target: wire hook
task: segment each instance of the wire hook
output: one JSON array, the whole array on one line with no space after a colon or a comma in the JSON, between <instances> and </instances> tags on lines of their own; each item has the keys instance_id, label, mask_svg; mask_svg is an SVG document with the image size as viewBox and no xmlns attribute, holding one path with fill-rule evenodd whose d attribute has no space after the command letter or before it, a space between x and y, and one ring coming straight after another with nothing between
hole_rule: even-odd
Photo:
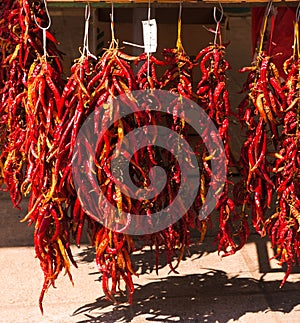
<instances>
[{"instance_id":1,"label":"wire hook","mask_svg":"<svg viewBox=\"0 0 300 323\"><path fill-rule=\"evenodd\" d=\"M97 59L97 57L90 52L89 47L89 24L91 8L90 9L90 4L88 1L85 7L85 25L84 36L83 47L83 51L82 56L89 56L95 59Z\"/></svg>"},{"instance_id":2,"label":"wire hook","mask_svg":"<svg viewBox=\"0 0 300 323\"><path fill-rule=\"evenodd\" d=\"M114 5L113 0L111 0L111 11L110 15L111 27L111 33L112 39L111 43L110 48L116 48L114 47L119 45L118 44L115 38L114 27Z\"/></svg>"},{"instance_id":3,"label":"wire hook","mask_svg":"<svg viewBox=\"0 0 300 323\"><path fill-rule=\"evenodd\" d=\"M182 4L183 0L180 0L179 11L178 20L182 21L181 20L182 16Z\"/></svg>"},{"instance_id":4,"label":"wire hook","mask_svg":"<svg viewBox=\"0 0 300 323\"><path fill-rule=\"evenodd\" d=\"M264 15L260 32L260 42L258 50L258 53L262 53L261 52L263 48L263 45L266 31L269 17L272 11L273 18L275 13L274 9L273 2L274 1L270 0L269 1L265 10L265 11ZM271 43L270 41L270 45L271 47Z\"/></svg>"},{"instance_id":5,"label":"wire hook","mask_svg":"<svg viewBox=\"0 0 300 323\"><path fill-rule=\"evenodd\" d=\"M151 15L151 0L148 0L148 22L150 25Z\"/></svg>"},{"instance_id":6,"label":"wire hook","mask_svg":"<svg viewBox=\"0 0 300 323\"><path fill-rule=\"evenodd\" d=\"M47 4L47 0L43 0L45 8L46 16L47 14L48 23L47 27L42 27L37 21L35 14L34 15L34 20L37 26L42 30L43 36L43 56L45 60L47 55L46 44L46 31L50 28L51 24L51 18L48 9Z\"/></svg>"},{"instance_id":7,"label":"wire hook","mask_svg":"<svg viewBox=\"0 0 300 323\"><path fill-rule=\"evenodd\" d=\"M300 19L300 3L299 1L296 11L296 21L298 22Z\"/></svg>"},{"instance_id":8,"label":"wire hook","mask_svg":"<svg viewBox=\"0 0 300 323\"><path fill-rule=\"evenodd\" d=\"M50 28L51 24L51 19L48 9L47 4L47 0L43 0L45 8L45 10L47 17L48 21L48 25L47 27L43 27L37 22L35 14L34 15L34 20L36 24L39 28L43 30L43 29L48 30Z\"/></svg>"},{"instance_id":9,"label":"wire hook","mask_svg":"<svg viewBox=\"0 0 300 323\"><path fill-rule=\"evenodd\" d=\"M89 0L85 6L84 19L87 21L89 21L91 17L91 6Z\"/></svg>"},{"instance_id":10,"label":"wire hook","mask_svg":"<svg viewBox=\"0 0 300 323\"><path fill-rule=\"evenodd\" d=\"M223 7L220 1L218 1L219 8L215 7L213 9L213 14L214 20L216 24L220 24L223 18L224 14L224 12ZM217 10L219 10L220 14L221 14L219 19L217 19Z\"/></svg>"},{"instance_id":11,"label":"wire hook","mask_svg":"<svg viewBox=\"0 0 300 323\"><path fill-rule=\"evenodd\" d=\"M269 15L271 11L272 9L273 11L273 0L269 0L269 1L266 8L265 12L265 16L269 16Z\"/></svg>"},{"instance_id":12,"label":"wire hook","mask_svg":"<svg viewBox=\"0 0 300 323\"><path fill-rule=\"evenodd\" d=\"M222 4L218 1L219 8L215 6L213 9L213 14L214 20L216 24L216 30L214 32L214 43L215 45L217 41L217 37L219 34L220 44L221 42L220 29L220 25L222 21L224 14L224 12ZM220 14L219 20L217 17L217 10L219 10Z\"/></svg>"},{"instance_id":13,"label":"wire hook","mask_svg":"<svg viewBox=\"0 0 300 323\"><path fill-rule=\"evenodd\" d=\"M91 11L90 9L91 5L90 7L90 2L88 1L85 7L85 21L89 21L90 17L90 13Z\"/></svg>"}]
</instances>

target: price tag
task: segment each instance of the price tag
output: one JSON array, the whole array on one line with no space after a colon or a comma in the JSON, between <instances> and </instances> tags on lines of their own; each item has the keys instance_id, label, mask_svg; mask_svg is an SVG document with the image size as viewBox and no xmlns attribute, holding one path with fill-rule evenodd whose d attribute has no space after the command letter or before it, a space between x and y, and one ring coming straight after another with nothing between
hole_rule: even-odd
<instances>
[{"instance_id":1,"label":"price tag","mask_svg":"<svg viewBox=\"0 0 300 323\"><path fill-rule=\"evenodd\" d=\"M155 18L150 20L142 21L143 31L143 36L145 52L147 53L151 53L156 52L157 48L157 26Z\"/></svg>"}]
</instances>

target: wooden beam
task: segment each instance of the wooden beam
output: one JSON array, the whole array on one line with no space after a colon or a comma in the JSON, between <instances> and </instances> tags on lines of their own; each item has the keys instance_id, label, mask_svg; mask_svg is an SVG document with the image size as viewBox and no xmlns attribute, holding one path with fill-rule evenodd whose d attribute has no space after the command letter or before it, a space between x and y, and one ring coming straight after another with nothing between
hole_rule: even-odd
<instances>
[{"instance_id":1,"label":"wooden beam","mask_svg":"<svg viewBox=\"0 0 300 323\"><path fill-rule=\"evenodd\" d=\"M249 8L253 7L266 6L269 0L182 0L183 4L185 8L207 8L220 3L225 7L245 7ZM47 3L52 7L84 7L87 1L89 1L94 8L106 8L111 6L111 0L47 0ZM148 0L113 0L114 6L117 8L124 8L145 7L147 6ZM178 7L180 0L149 0L154 7L158 8L160 7L165 8ZM299 0L273 0L274 6L290 6L294 7L298 4Z\"/></svg>"},{"instance_id":2,"label":"wooden beam","mask_svg":"<svg viewBox=\"0 0 300 323\"><path fill-rule=\"evenodd\" d=\"M206 3L231 3L235 4L240 3L240 4L245 3L268 3L268 0L182 0L183 3L193 3L197 4ZM47 0L47 3L85 3L88 1L86 0ZM129 4L140 3L148 3L148 0L114 0L114 4L123 3ZM177 4L181 1L179 0L150 0L151 3L162 3ZM111 3L111 0L87 0L91 3ZM273 0L274 3L278 3L283 2L281 3L292 2L298 2L298 0Z\"/></svg>"}]
</instances>

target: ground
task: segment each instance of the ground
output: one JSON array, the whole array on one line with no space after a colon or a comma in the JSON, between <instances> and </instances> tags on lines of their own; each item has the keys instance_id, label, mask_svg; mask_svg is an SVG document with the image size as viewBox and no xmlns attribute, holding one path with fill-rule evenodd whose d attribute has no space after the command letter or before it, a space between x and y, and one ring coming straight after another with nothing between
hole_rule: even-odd
<instances>
[{"instance_id":1,"label":"ground","mask_svg":"<svg viewBox=\"0 0 300 323\"><path fill-rule=\"evenodd\" d=\"M202 244L196 244L191 247L191 256L184 259L179 267L179 274L169 274L169 267L163 264L157 277L154 269L154 254L149 249L133 255L133 262L139 274L134 280L136 290L131 307L126 303L112 305L104 299L97 269L94 262L94 251L87 243L78 248L72 247L79 269L72 268L74 287L70 282L67 276L61 275L57 282L56 288L50 288L44 299L44 316L39 312L38 299L43 279L42 273L32 245L32 228L28 228L26 224L18 222L26 211L13 209L7 194L2 193L0 197L1 201L0 220L0 264L1 268L0 283L1 302L0 309L1 315L0 322L55 322L59 323L80 322L192 322L253 322L257 320L264 322L298 322L300 318L300 270L296 267L283 288L278 288L285 273L275 260L269 260L273 253L270 243L267 239L263 239L252 233L248 244L235 255L220 259L217 252L212 230ZM165 260L162 255L161 262ZM26 206L25 200L22 207Z\"/></svg>"}]
</instances>

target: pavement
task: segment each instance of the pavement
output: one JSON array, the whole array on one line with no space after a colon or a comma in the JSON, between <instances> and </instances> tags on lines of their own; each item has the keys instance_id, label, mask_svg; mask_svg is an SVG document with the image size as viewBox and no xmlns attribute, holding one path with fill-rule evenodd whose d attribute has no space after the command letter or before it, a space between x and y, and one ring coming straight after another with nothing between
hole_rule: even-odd
<instances>
[{"instance_id":1,"label":"pavement","mask_svg":"<svg viewBox=\"0 0 300 323\"><path fill-rule=\"evenodd\" d=\"M214 241L213 232L209 232L203 243L196 243L191 246L191 256L184 258L179 267L179 274L170 274L163 255L160 260L162 264L157 277L154 268L154 253L147 249L132 255L133 263L140 277L134 277L135 291L131 307L125 302L118 305L113 305L104 299L97 269L94 262L94 250L87 244L83 244L80 248L72 247L79 269L73 268L72 273L74 281L73 287L68 278L62 274L57 281L56 288L50 288L44 298L44 316L39 312L38 299L43 280L43 276L32 245L32 228L19 221L25 213L26 201L22 202L22 210L13 209L7 194L0 193L0 226L0 322L55 322L59 323L80 322L205 322L266 322L300 322L300 270L296 266L283 288L278 288L284 275L284 270L278 265L276 260L268 260L274 254L268 239L261 239L257 234L251 234L250 240L243 249L236 254L222 259L218 255Z\"/></svg>"}]
</instances>

